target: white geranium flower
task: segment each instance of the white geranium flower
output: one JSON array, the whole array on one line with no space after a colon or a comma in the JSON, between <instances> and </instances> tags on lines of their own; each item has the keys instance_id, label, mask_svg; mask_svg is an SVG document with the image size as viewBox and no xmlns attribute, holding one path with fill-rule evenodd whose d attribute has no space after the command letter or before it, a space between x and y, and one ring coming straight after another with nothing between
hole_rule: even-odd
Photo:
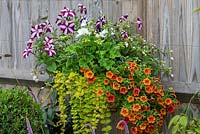
<instances>
[{"instance_id":1,"label":"white geranium flower","mask_svg":"<svg viewBox=\"0 0 200 134\"><path fill-rule=\"evenodd\" d=\"M78 33L76 36L76 38L81 37L79 36L90 34L89 30L86 28L82 28L77 31Z\"/></svg>"},{"instance_id":2,"label":"white geranium flower","mask_svg":"<svg viewBox=\"0 0 200 134\"><path fill-rule=\"evenodd\" d=\"M81 25L81 27L83 27L87 26L87 20L85 19L86 20L82 20Z\"/></svg>"},{"instance_id":3,"label":"white geranium flower","mask_svg":"<svg viewBox=\"0 0 200 134\"><path fill-rule=\"evenodd\" d=\"M103 29L103 31L99 33L100 37L104 37L102 38L106 37L106 36L108 32L109 31L105 29L104 31Z\"/></svg>"}]
</instances>

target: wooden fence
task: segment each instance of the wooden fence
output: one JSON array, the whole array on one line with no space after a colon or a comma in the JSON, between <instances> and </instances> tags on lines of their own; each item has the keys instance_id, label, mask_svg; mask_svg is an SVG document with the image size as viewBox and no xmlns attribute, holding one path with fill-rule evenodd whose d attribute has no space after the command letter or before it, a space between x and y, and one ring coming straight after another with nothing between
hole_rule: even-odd
<instances>
[{"instance_id":1,"label":"wooden fence","mask_svg":"<svg viewBox=\"0 0 200 134\"><path fill-rule=\"evenodd\" d=\"M200 40L200 13L192 14L192 11L198 6L200 6L200 0L97 0L88 0L0 0L0 54L11 54L13 57L4 58L0 60L0 78L13 78L31 80L32 78L30 74L31 70L35 63L33 57L29 57L28 59L23 59L22 54L25 47L25 41L27 41L30 35L30 31L31 25L36 24L42 16L49 16L50 21L53 23L59 12L59 10L66 6L70 8L76 8L77 4L81 3L85 4L91 16L99 16L99 6L105 15L109 18L115 21L123 14L128 13L130 21L135 22L137 17L140 16L143 20L144 28L141 34L150 42L155 44L164 50L168 48L173 50L174 61L166 60L168 65L172 66L174 77L169 79L164 79L166 82L166 86L174 86L178 92L190 93L196 91L200 86L200 48L199 44ZM46 76L40 76L41 80Z\"/></svg>"}]
</instances>

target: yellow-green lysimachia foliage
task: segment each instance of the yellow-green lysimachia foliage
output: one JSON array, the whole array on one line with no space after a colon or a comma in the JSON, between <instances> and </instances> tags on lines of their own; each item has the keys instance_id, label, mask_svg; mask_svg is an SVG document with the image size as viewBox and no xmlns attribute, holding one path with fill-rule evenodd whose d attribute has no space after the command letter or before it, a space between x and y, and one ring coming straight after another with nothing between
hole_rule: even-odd
<instances>
[{"instance_id":1,"label":"yellow-green lysimachia foliage","mask_svg":"<svg viewBox=\"0 0 200 134\"><path fill-rule=\"evenodd\" d=\"M95 130L100 122L104 124L103 126L105 126L102 130L104 134L108 134L111 129L110 122L111 122L110 118L111 114L107 108L106 100L103 96L99 97L96 92L102 87L102 83L103 83L101 78L96 78L95 82L91 84L88 83L85 77L82 76L73 72L70 73L67 77L63 74L58 72L55 77L55 84L53 88L57 89L59 98L60 122L63 126L64 127L67 122L66 119L67 116L65 102L65 97L66 95L70 95L70 101L71 111L73 122L73 128L74 134L85 134L90 133L90 129L88 128L83 127L84 125L88 123L89 123Z\"/></svg>"}]
</instances>

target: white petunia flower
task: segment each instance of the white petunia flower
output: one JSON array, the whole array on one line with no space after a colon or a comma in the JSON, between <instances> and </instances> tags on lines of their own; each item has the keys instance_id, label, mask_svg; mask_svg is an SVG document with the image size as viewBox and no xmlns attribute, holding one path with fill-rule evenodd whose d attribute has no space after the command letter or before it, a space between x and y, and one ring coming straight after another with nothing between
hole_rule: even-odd
<instances>
[{"instance_id":1,"label":"white petunia flower","mask_svg":"<svg viewBox=\"0 0 200 134\"><path fill-rule=\"evenodd\" d=\"M79 33L76 35L76 39L77 38L83 35L87 35L88 34L89 36L90 33L88 29L86 28L82 28L77 31Z\"/></svg>"}]
</instances>

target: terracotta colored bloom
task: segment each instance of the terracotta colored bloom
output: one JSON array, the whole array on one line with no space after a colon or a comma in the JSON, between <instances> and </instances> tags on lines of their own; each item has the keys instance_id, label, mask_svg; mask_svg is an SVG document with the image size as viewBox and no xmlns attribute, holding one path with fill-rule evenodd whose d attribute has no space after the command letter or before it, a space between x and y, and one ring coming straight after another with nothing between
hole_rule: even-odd
<instances>
[{"instance_id":1,"label":"terracotta colored bloom","mask_svg":"<svg viewBox=\"0 0 200 134\"><path fill-rule=\"evenodd\" d=\"M166 115L166 109L162 108L161 110L160 108L160 112L162 115Z\"/></svg>"},{"instance_id":2,"label":"terracotta colored bloom","mask_svg":"<svg viewBox=\"0 0 200 134\"><path fill-rule=\"evenodd\" d=\"M116 82L114 82L112 86L114 90L119 90L120 86L120 84Z\"/></svg>"},{"instance_id":3,"label":"terracotta colored bloom","mask_svg":"<svg viewBox=\"0 0 200 134\"><path fill-rule=\"evenodd\" d=\"M128 91L129 90L125 87L121 87L120 89L120 93L125 95Z\"/></svg>"},{"instance_id":4,"label":"terracotta colored bloom","mask_svg":"<svg viewBox=\"0 0 200 134\"><path fill-rule=\"evenodd\" d=\"M128 75L129 80L133 80L133 75L131 74Z\"/></svg>"},{"instance_id":5,"label":"terracotta colored bloom","mask_svg":"<svg viewBox=\"0 0 200 134\"><path fill-rule=\"evenodd\" d=\"M118 76L116 80L118 81L116 82L122 83L123 79L120 75L119 78Z\"/></svg>"},{"instance_id":6,"label":"terracotta colored bloom","mask_svg":"<svg viewBox=\"0 0 200 134\"><path fill-rule=\"evenodd\" d=\"M126 63L129 65L127 66L132 67L134 65L133 62L130 61Z\"/></svg>"},{"instance_id":7,"label":"terracotta colored bloom","mask_svg":"<svg viewBox=\"0 0 200 134\"><path fill-rule=\"evenodd\" d=\"M99 96L102 96L104 93L102 89L100 89L95 93Z\"/></svg>"},{"instance_id":8,"label":"terracotta colored bloom","mask_svg":"<svg viewBox=\"0 0 200 134\"><path fill-rule=\"evenodd\" d=\"M130 74L133 75L135 71L135 69L134 68L130 68Z\"/></svg>"},{"instance_id":9,"label":"terracotta colored bloom","mask_svg":"<svg viewBox=\"0 0 200 134\"><path fill-rule=\"evenodd\" d=\"M81 68L78 70L83 73L85 71L83 70L85 69Z\"/></svg>"},{"instance_id":10,"label":"terracotta colored bloom","mask_svg":"<svg viewBox=\"0 0 200 134\"><path fill-rule=\"evenodd\" d=\"M120 112L120 114L124 117L128 116L129 112L130 111L126 108L122 108Z\"/></svg>"},{"instance_id":11,"label":"terracotta colored bloom","mask_svg":"<svg viewBox=\"0 0 200 134\"><path fill-rule=\"evenodd\" d=\"M140 104L137 103L133 105L132 110L135 111L139 111L141 108Z\"/></svg>"},{"instance_id":12,"label":"terracotta colored bloom","mask_svg":"<svg viewBox=\"0 0 200 134\"><path fill-rule=\"evenodd\" d=\"M147 96L141 96L140 99L141 102L145 103L147 100Z\"/></svg>"},{"instance_id":13,"label":"terracotta colored bloom","mask_svg":"<svg viewBox=\"0 0 200 134\"><path fill-rule=\"evenodd\" d=\"M135 64L133 68L135 69L133 70L138 70L140 68L136 65Z\"/></svg>"},{"instance_id":14,"label":"terracotta colored bloom","mask_svg":"<svg viewBox=\"0 0 200 134\"><path fill-rule=\"evenodd\" d=\"M156 118L152 115L148 116L147 119L148 123L151 123L149 124L154 123L155 123Z\"/></svg>"},{"instance_id":15,"label":"terracotta colored bloom","mask_svg":"<svg viewBox=\"0 0 200 134\"><path fill-rule=\"evenodd\" d=\"M128 99L127 99L129 103L134 101L134 96L128 96Z\"/></svg>"},{"instance_id":16,"label":"terracotta colored bloom","mask_svg":"<svg viewBox=\"0 0 200 134\"><path fill-rule=\"evenodd\" d=\"M132 81L131 80L130 85L131 88L134 87L134 82Z\"/></svg>"},{"instance_id":17,"label":"terracotta colored bloom","mask_svg":"<svg viewBox=\"0 0 200 134\"><path fill-rule=\"evenodd\" d=\"M109 72L106 72L106 77L110 79L112 78L113 74L111 71L107 71Z\"/></svg>"},{"instance_id":18,"label":"terracotta colored bloom","mask_svg":"<svg viewBox=\"0 0 200 134\"><path fill-rule=\"evenodd\" d=\"M174 106L172 104L167 107L167 111L170 113L173 113L174 111Z\"/></svg>"},{"instance_id":19,"label":"terracotta colored bloom","mask_svg":"<svg viewBox=\"0 0 200 134\"><path fill-rule=\"evenodd\" d=\"M146 93L150 94L151 92L152 94L153 90L151 86L149 86L145 87L145 89Z\"/></svg>"},{"instance_id":20,"label":"terracotta colored bloom","mask_svg":"<svg viewBox=\"0 0 200 134\"><path fill-rule=\"evenodd\" d=\"M90 79L94 77L94 73L90 70L86 72L85 75L86 78L90 78Z\"/></svg>"},{"instance_id":21,"label":"terracotta colored bloom","mask_svg":"<svg viewBox=\"0 0 200 134\"><path fill-rule=\"evenodd\" d=\"M143 70L145 75L150 75L151 73L151 69L150 68L146 68Z\"/></svg>"},{"instance_id":22,"label":"terracotta colored bloom","mask_svg":"<svg viewBox=\"0 0 200 134\"><path fill-rule=\"evenodd\" d=\"M137 134L137 127L131 127L131 133L133 134Z\"/></svg>"},{"instance_id":23,"label":"terracotta colored bloom","mask_svg":"<svg viewBox=\"0 0 200 134\"><path fill-rule=\"evenodd\" d=\"M117 75L115 74L114 73L111 79L113 80L117 80Z\"/></svg>"},{"instance_id":24,"label":"terracotta colored bloom","mask_svg":"<svg viewBox=\"0 0 200 134\"><path fill-rule=\"evenodd\" d=\"M149 78L145 78L143 81L144 85L148 86L151 85L151 80Z\"/></svg>"},{"instance_id":25,"label":"terracotta colored bloom","mask_svg":"<svg viewBox=\"0 0 200 134\"><path fill-rule=\"evenodd\" d=\"M128 120L132 122L135 121L135 116L132 112L131 114L129 114L128 118L130 119Z\"/></svg>"},{"instance_id":26,"label":"terracotta colored bloom","mask_svg":"<svg viewBox=\"0 0 200 134\"><path fill-rule=\"evenodd\" d=\"M161 96L164 96L164 92L163 89L161 89L158 91Z\"/></svg>"},{"instance_id":27,"label":"terracotta colored bloom","mask_svg":"<svg viewBox=\"0 0 200 134\"><path fill-rule=\"evenodd\" d=\"M87 81L89 83L93 83L95 81L95 77L91 78L88 78Z\"/></svg>"},{"instance_id":28,"label":"terracotta colored bloom","mask_svg":"<svg viewBox=\"0 0 200 134\"><path fill-rule=\"evenodd\" d=\"M159 126L163 126L163 120L161 120L163 119L159 120Z\"/></svg>"},{"instance_id":29,"label":"terracotta colored bloom","mask_svg":"<svg viewBox=\"0 0 200 134\"><path fill-rule=\"evenodd\" d=\"M147 123L143 123L140 125L139 126L141 130L145 130L147 126Z\"/></svg>"},{"instance_id":30,"label":"terracotta colored bloom","mask_svg":"<svg viewBox=\"0 0 200 134\"><path fill-rule=\"evenodd\" d=\"M134 96L139 96L140 90L139 88L134 88L133 93Z\"/></svg>"},{"instance_id":31,"label":"terracotta colored bloom","mask_svg":"<svg viewBox=\"0 0 200 134\"><path fill-rule=\"evenodd\" d=\"M111 94L109 94L106 99L108 103L112 103L115 102L115 96Z\"/></svg>"},{"instance_id":32,"label":"terracotta colored bloom","mask_svg":"<svg viewBox=\"0 0 200 134\"><path fill-rule=\"evenodd\" d=\"M171 98L166 98L165 103L168 105L172 104L172 102Z\"/></svg>"},{"instance_id":33,"label":"terracotta colored bloom","mask_svg":"<svg viewBox=\"0 0 200 134\"><path fill-rule=\"evenodd\" d=\"M142 114L137 114L136 117L138 120L141 120L143 116Z\"/></svg>"},{"instance_id":34,"label":"terracotta colored bloom","mask_svg":"<svg viewBox=\"0 0 200 134\"><path fill-rule=\"evenodd\" d=\"M164 103L161 97L158 97L157 100L160 105L163 105Z\"/></svg>"},{"instance_id":35,"label":"terracotta colored bloom","mask_svg":"<svg viewBox=\"0 0 200 134\"><path fill-rule=\"evenodd\" d=\"M124 130L125 128L124 122L120 122L118 123L116 128L120 130Z\"/></svg>"},{"instance_id":36,"label":"terracotta colored bloom","mask_svg":"<svg viewBox=\"0 0 200 134\"><path fill-rule=\"evenodd\" d=\"M104 85L108 85L109 84L109 80L107 79L104 80Z\"/></svg>"}]
</instances>

